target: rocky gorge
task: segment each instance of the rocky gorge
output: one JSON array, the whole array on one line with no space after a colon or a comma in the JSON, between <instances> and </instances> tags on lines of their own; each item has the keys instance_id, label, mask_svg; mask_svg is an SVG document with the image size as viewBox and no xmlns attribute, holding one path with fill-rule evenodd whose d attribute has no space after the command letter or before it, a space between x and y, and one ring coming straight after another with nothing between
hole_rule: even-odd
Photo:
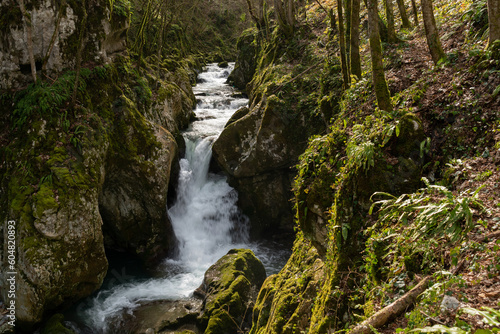
<instances>
[{"instance_id":1,"label":"rocky gorge","mask_svg":"<svg viewBox=\"0 0 500 334\"><path fill-rule=\"evenodd\" d=\"M391 108L381 107L368 67L361 74L347 73L342 38L330 1L299 5L286 15L281 15L279 5L288 1L275 1L272 9L246 1L254 27L243 31L237 43L236 65L206 63L224 60L218 49L209 55L187 50L189 41L169 2L158 3L156 15L149 5L157 2L101 1L27 1L22 7L12 0L0 3L0 99L1 185L0 196L2 284L2 302L8 304L9 224L15 222L16 264L16 328L0 322L0 332L83 333L197 333L230 334L367 332L370 321L402 300L409 305L382 324L384 333L417 331L431 325L458 326L466 333L500 326L495 290L498 286L498 207L499 117L498 41L487 45L484 36L486 4L466 1L459 6L435 0L449 54L437 64L423 48L424 30L417 25L401 30L402 40L384 42L384 65ZM150 270L146 278L99 290L109 269L110 251L118 251L121 257L134 256ZM369 23L363 11L360 22L363 66L372 65ZM465 311L451 313L438 307L443 296L456 295ZM65 320L61 313L84 304L84 325ZM490 326L462 315L475 307L493 320ZM230 17L227 10L215 21L226 24ZM407 301L417 287L427 292ZM293 242L291 257L279 253ZM280 267L267 270L278 254ZM243 93L223 84L229 74L228 82ZM32 46L23 43L33 33ZM377 24L386 29L383 18Z\"/></svg>"}]
</instances>

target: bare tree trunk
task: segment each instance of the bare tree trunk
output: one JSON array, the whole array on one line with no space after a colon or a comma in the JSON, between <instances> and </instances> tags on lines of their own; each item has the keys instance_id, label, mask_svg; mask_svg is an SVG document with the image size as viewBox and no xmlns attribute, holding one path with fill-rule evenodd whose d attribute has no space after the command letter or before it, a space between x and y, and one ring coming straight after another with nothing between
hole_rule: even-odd
<instances>
[{"instance_id":1,"label":"bare tree trunk","mask_svg":"<svg viewBox=\"0 0 500 334\"><path fill-rule=\"evenodd\" d=\"M346 57L346 50L344 24L343 19L342 0L337 0L337 8L338 20L339 36L340 48L341 62L344 85L344 88L347 89L350 85L350 79Z\"/></svg>"},{"instance_id":2,"label":"bare tree trunk","mask_svg":"<svg viewBox=\"0 0 500 334\"><path fill-rule=\"evenodd\" d=\"M378 16L377 0L369 0L367 1L369 33L370 51L372 60L372 78L376 96L379 109L389 112L393 111L392 102L391 104L390 94L386 80L384 71L382 49L380 39L379 29L377 20Z\"/></svg>"},{"instance_id":3,"label":"bare tree trunk","mask_svg":"<svg viewBox=\"0 0 500 334\"><path fill-rule=\"evenodd\" d=\"M405 0L396 0L401 17L402 23L403 28L407 28L407 29L411 28L411 24L407 13L406 8L404 1Z\"/></svg>"},{"instance_id":4,"label":"bare tree trunk","mask_svg":"<svg viewBox=\"0 0 500 334\"><path fill-rule=\"evenodd\" d=\"M421 4L424 24L428 46L434 63L437 64L439 60L446 57L442 47L434 15L433 10L432 0L421 0Z\"/></svg>"},{"instance_id":5,"label":"bare tree trunk","mask_svg":"<svg viewBox=\"0 0 500 334\"><path fill-rule=\"evenodd\" d=\"M85 0L81 0L82 7L83 11L83 15L80 27L80 31L79 36L77 53L75 63L76 61L75 80L72 99L73 106L76 102L77 93L79 85L81 66L82 54L84 43L84 39L86 27L87 19L86 2Z\"/></svg>"},{"instance_id":6,"label":"bare tree trunk","mask_svg":"<svg viewBox=\"0 0 500 334\"><path fill-rule=\"evenodd\" d=\"M385 4L385 8L387 21L388 35L388 39L389 43L395 43L397 40L395 29L394 14L394 12L392 0L384 0Z\"/></svg>"},{"instance_id":7,"label":"bare tree trunk","mask_svg":"<svg viewBox=\"0 0 500 334\"><path fill-rule=\"evenodd\" d=\"M415 303L417 297L425 291L430 280L430 277L425 277L412 289L400 298L386 307L376 313L351 330L348 334L368 334L373 332L371 328L379 328L386 324L389 320L394 318L403 313L410 306Z\"/></svg>"},{"instance_id":8,"label":"bare tree trunk","mask_svg":"<svg viewBox=\"0 0 500 334\"><path fill-rule=\"evenodd\" d=\"M359 79L361 78L362 69L361 68L360 51L359 47L360 35L359 29L360 23L360 0L352 0L351 21L351 27L350 34L351 32L350 43L350 49L351 53L350 60L351 73Z\"/></svg>"},{"instance_id":9,"label":"bare tree trunk","mask_svg":"<svg viewBox=\"0 0 500 334\"><path fill-rule=\"evenodd\" d=\"M415 26L419 26L418 13L418 8L416 4L416 0L411 0L413 13Z\"/></svg>"},{"instance_id":10,"label":"bare tree trunk","mask_svg":"<svg viewBox=\"0 0 500 334\"><path fill-rule=\"evenodd\" d=\"M489 31L489 46L493 45L493 42L500 39L500 0L488 0L488 9Z\"/></svg>"},{"instance_id":11,"label":"bare tree trunk","mask_svg":"<svg viewBox=\"0 0 500 334\"><path fill-rule=\"evenodd\" d=\"M31 17L27 12L25 8L24 0L18 0L19 7L23 16L23 20L26 28L27 36L27 46L28 52L31 68L31 72L33 80L36 84L37 80L36 65L34 55L33 47L32 24Z\"/></svg>"}]
</instances>

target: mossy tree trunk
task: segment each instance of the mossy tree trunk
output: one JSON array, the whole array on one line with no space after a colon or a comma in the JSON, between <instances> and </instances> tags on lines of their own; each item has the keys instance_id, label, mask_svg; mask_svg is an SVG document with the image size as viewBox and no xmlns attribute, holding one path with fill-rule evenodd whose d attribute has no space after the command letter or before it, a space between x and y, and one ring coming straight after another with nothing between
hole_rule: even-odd
<instances>
[{"instance_id":1,"label":"mossy tree trunk","mask_svg":"<svg viewBox=\"0 0 500 334\"><path fill-rule=\"evenodd\" d=\"M261 31L266 28L265 27L264 12L264 0L257 0L257 4L255 7L251 0L246 0L248 10L259 31Z\"/></svg>"},{"instance_id":2,"label":"mossy tree trunk","mask_svg":"<svg viewBox=\"0 0 500 334\"><path fill-rule=\"evenodd\" d=\"M493 45L493 41L500 40L500 0L488 0L488 9L489 31L489 46Z\"/></svg>"},{"instance_id":3,"label":"mossy tree trunk","mask_svg":"<svg viewBox=\"0 0 500 334\"><path fill-rule=\"evenodd\" d=\"M343 17L342 0L337 0L337 10L338 20L339 38L340 48L341 64L343 77L344 87L346 90L350 85L350 78L348 68L346 55L345 32Z\"/></svg>"},{"instance_id":4,"label":"mossy tree trunk","mask_svg":"<svg viewBox=\"0 0 500 334\"><path fill-rule=\"evenodd\" d=\"M411 0L412 5L412 9L414 18L414 22L415 26L419 26L418 12L418 8L416 2L416 0Z\"/></svg>"},{"instance_id":5,"label":"mossy tree trunk","mask_svg":"<svg viewBox=\"0 0 500 334\"><path fill-rule=\"evenodd\" d=\"M27 12L25 7L24 0L18 0L18 4L23 17L23 21L25 25L27 36L27 46L29 59L31 68L31 72L33 80L36 84L37 79L36 66L34 55L33 47L32 24L31 17Z\"/></svg>"},{"instance_id":6,"label":"mossy tree trunk","mask_svg":"<svg viewBox=\"0 0 500 334\"><path fill-rule=\"evenodd\" d=\"M369 34L370 50L372 62L372 78L376 96L379 109L389 112L393 110L389 91L385 76L383 64L383 57L378 24L377 20L378 16L378 7L377 0L367 0Z\"/></svg>"},{"instance_id":7,"label":"mossy tree trunk","mask_svg":"<svg viewBox=\"0 0 500 334\"><path fill-rule=\"evenodd\" d=\"M433 11L433 7L432 0L421 0L421 4L424 24L426 35L427 42L432 59L436 65L439 61L439 60L446 57L446 56L442 47Z\"/></svg>"},{"instance_id":8,"label":"mossy tree trunk","mask_svg":"<svg viewBox=\"0 0 500 334\"><path fill-rule=\"evenodd\" d=\"M388 31L386 24L385 24L383 19L379 16L381 15L379 13L377 19L378 21L379 35L382 42L388 42ZM365 4L365 7L368 8L368 5L367 0L363 0Z\"/></svg>"},{"instance_id":9,"label":"mossy tree trunk","mask_svg":"<svg viewBox=\"0 0 500 334\"><path fill-rule=\"evenodd\" d=\"M360 37L360 29L359 31L360 23L360 0L352 0L351 16L350 43L350 63L351 73L359 79L361 78L362 69L361 68L360 51L359 47Z\"/></svg>"},{"instance_id":10,"label":"mossy tree trunk","mask_svg":"<svg viewBox=\"0 0 500 334\"><path fill-rule=\"evenodd\" d=\"M384 0L385 5L385 9L387 21L388 35L388 39L389 43L395 43L397 40L395 29L394 12L394 10L392 0Z\"/></svg>"},{"instance_id":11,"label":"mossy tree trunk","mask_svg":"<svg viewBox=\"0 0 500 334\"><path fill-rule=\"evenodd\" d=\"M406 8L404 1L405 0L396 0L400 14L402 22L402 26L407 29L411 28L411 24L407 13Z\"/></svg>"},{"instance_id":12,"label":"mossy tree trunk","mask_svg":"<svg viewBox=\"0 0 500 334\"><path fill-rule=\"evenodd\" d=\"M285 33L286 36L291 37L293 34L295 26L295 16L294 5L293 0L274 0L274 6L277 19L278 23Z\"/></svg>"}]
</instances>

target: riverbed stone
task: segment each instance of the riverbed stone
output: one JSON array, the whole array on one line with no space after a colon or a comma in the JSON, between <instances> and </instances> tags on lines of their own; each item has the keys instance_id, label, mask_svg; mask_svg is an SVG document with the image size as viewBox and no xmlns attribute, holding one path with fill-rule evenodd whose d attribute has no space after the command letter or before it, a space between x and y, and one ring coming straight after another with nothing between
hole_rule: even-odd
<instances>
[{"instance_id":1,"label":"riverbed stone","mask_svg":"<svg viewBox=\"0 0 500 334\"><path fill-rule=\"evenodd\" d=\"M196 320L201 311L203 300L192 298L187 300L171 301L166 300L146 303L144 303L131 312L124 313L117 330L125 330L129 333L140 334L145 334L149 332L156 333L182 333L186 331L191 331L198 333L196 325Z\"/></svg>"}]
</instances>

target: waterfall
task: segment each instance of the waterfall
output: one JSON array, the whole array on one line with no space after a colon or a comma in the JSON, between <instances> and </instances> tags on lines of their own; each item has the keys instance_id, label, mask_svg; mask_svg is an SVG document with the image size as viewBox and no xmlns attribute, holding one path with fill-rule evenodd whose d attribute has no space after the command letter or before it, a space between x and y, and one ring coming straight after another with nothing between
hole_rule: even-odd
<instances>
[{"instance_id":1,"label":"waterfall","mask_svg":"<svg viewBox=\"0 0 500 334\"><path fill-rule=\"evenodd\" d=\"M79 330L80 333L107 333L109 324L118 322L121 315L125 312L130 312L141 303L156 300L176 300L188 298L202 282L205 271L232 248L251 248L265 265L268 273L276 273L284 264L290 252L256 243L250 243L248 239L248 219L240 213L237 206L238 194L226 181L225 176L209 173L212 143L219 135L227 121L237 109L248 104L248 99L233 97L235 91L224 83L234 64L225 70L212 63L199 77L200 82L193 90L198 100L196 112L197 120L190 125L183 135L186 142L186 155L180 162L181 169L179 177L177 196L175 203L168 211L176 235L179 241L179 255L174 259L166 259L162 268L164 275L160 278L138 279L125 282L100 291L96 296L89 298L81 304L77 313L87 330Z\"/></svg>"}]
</instances>

